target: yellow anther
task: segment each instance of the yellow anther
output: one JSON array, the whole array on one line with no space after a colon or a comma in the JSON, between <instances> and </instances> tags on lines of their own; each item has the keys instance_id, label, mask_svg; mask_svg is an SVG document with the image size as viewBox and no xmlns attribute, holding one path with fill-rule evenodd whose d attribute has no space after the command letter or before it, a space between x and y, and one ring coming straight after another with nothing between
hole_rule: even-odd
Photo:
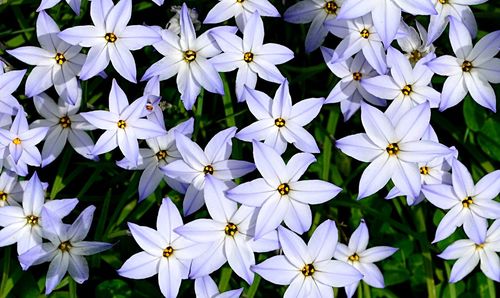
<instances>
[{"instance_id":1,"label":"yellow anther","mask_svg":"<svg viewBox=\"0 0 500 298\"><path fill-rule=\"evenodd\" d=\"M281 196L286 195L290 192L290 188L288 184L287 183L283 183L279 185L277 189Z\"/></svg>"},{"instance_id":2,"label":"yellow anther","mask_svg":"<svg viewBox=\"0 0 500 298\"><path fill-rule=\"evenodd\" d=\"M238 232L238 228L235 224L231 223L228 223L225 227L224 232L225 230L225 234L229 236L233 236Z\"/></svg>"},{"instance_id":3,"label":"yellow anther","mask_svg":"<svg viewBox=\"0 0 500 298\"><path fill-rule=\"evenodd\" d=\"M184 61L189 62L191 62L195 60L196 58L196 52L191 50L188 50L184 52L183 57Z\"/></svg>"},{"instance_id":4,"label":"yellow anther","mask_svg":"<svg viewBox=\"0 0 500 298\"><path fill-rule=\"evenodd\" d=\"M392 143L390 144L386 147L386 151L387 151L389 155L396 155L399 151L400 150L398 144L396 143Z\"/></svg>"},{"instance_id":5,"label":"yellow anther","mask_svg":"<svg viewBox=\"0 0 500 298\"><path fill-rule=\"evenodd\" d=\"M113 33L106 33L104 37L104 39L108 42L114 43L117 39L117 36Z\"/></svg>"}]
</instances>

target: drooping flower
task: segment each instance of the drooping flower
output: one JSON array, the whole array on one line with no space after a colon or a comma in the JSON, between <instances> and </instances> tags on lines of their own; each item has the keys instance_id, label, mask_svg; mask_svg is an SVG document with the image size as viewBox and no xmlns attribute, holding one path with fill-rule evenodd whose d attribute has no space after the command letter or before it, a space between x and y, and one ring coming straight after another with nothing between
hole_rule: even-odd
<instances>
[{"instance_id":1,"label":"drooping flower","mask_svg":"<svg viewBox=\"0 0 500 298\"><path fill-rule=\"evenodd\" d=\"M125 93L118 85L114 78L109 96L109 111L93 111L80 114L87 122L100 129L106 130L100 137L96 143L91 153L95 156L112 150L118 146L125 157L133 164L137 164L139 157L139 152L138 139L147 139L166 134L166 130L158 124L150 120L145 119L141 119L143 108L146 104L147 100L147 96L140 97L130 104Z\"/></svg>"},{"instance_id":2,"label":"drooping flower","mask_svg":"<svg viewBox=\"0 0 500 298\"><path fill-rule=\"evenodd\" d=\"M386 101L368 93L360 83L364 80L378 75L377 73L367 62L362 52L357 53L354 57L338 63L330 63L333 56L333 50L328 48L322 47L321 49L325 62L329 68L335 75L341 79L331 91L325 101L325 104L340 102L341 110L345 121L349 120L356 111L359 110L361 103L364 100L378 106L386 106Z\"/></svg>"},{"instance_id":3,"label":"drooping flower","mask_svg":"<svg viewBox=\"0 0 500 298\"><path fill-rule=\"evenodd\" d=\"M358 227L352 234L347 246L341 243L338 244L335 250L334 257L336 259L347 263L351 265L364 275L363 276L362 280L372 287L379 288L384 288L385 285L383 276L379 268L374 263L385 259L395 253L398 249L393 247L383 246L374 247L367 249L367 247L369 240L369 234L367 226L364 220L362 219ZM353 296L358 286L359 280L345 287L346 293L349 298Z\"/></svg>"},{"instance_id":4,"label":"drooping flower","mask_svg":"<svg viewBox=\"0 0 500 298\"><path fill-rule=\"evenodd\" d=\"M286 47L275 43L269 43L263 44L264 34L264 26L259 14L255 12L248 21L248 25L247 29L243 31L243 39L231 32L219 30L218 31L212 30L210 34L216 41L219 46L224 52L210 59L216 70L220 72L226 72L238 69L236 77L236 93L239 102L246 100L244 96L245 86L251 89L255 88L258 76L264 80L276 83L281 83L285 79L279 70L276 65L282 64L290 60L294 57L294 53Z\"/></svg>"},{"instance_id":5,"label":"drooping flower","mask_svg":"<svg viewBox=\"0 0 500 298\"><path fill-rule=\"evenodd\" d=\"M43 93L33 98L35 106L39 114L46 119L35 120L31 125L32 128L39 127L45 127L49 128L42 150L42 161L41 166L43 167L51 163L59 156L67 142L74 148L76 152L86 158L95 160L97 158L91 154L94 144L90 136L83 131L95 129L95 127L86 122L82 116L77 113L80 107L81 101L81 94L78 98L74 105L70 105L63 98L59 98L58 105L47 94Z\"/></svg>"},{"instance_id":6,"label":"drooping flower","mask_svg":"<svg viewBox=\"0 0 500 298\"><path fill-rule=\"evenodd\" d=\"M59 28L53 19L45 12L41 11L38 16L36 24L37 37L41 47L25 46L6 51L11 55L20 60L35 67L28 76L26 83L25 93L27 97L32 97L41 93L54 85L58 94L70 103L74 105L80 92L81 92L77 77L84 62L86 55L80 54L81 46L72 46L62 40L58 37Z\"/></svg>"},{"instance_id":7,"label":"drooping flower","mask_svg":"<svg viewBox=\"0 0 500 298\"><path fill-rule=\"evenodd\" d=\"M229 182L233 179L240 177L254 170L255 166L249 162L229 159L232 151L232 140L236 131L236 127L231 127L216 134L207 144L203 151L199 145L192 141L184 135L174 131L174 134L177 148L183 160L177 160L167 164L160 169L168 176L181 182L190 184L185 194L183 205L183 211L186 216L198 210L202 207L206 199L203 189L205 185L206 177L211 175L220 180Z\"/></svg>"},{"instance_id":8,"label":"drooping flower","mask_svg":"<svg viewBox=\"0 0 500 298\"><path fill-rule=\"evenodd\" d=\"M27 165L36 166L40 166L42 159L39 151L36 145L44 139L48 131L48 127L40 127L29 129L28 124L24 110L20 107L9 130L3 129L0 128L0 147L6 149L7 158L5 166L16 173L21 176L26 176L28 173Z\"/></svg>"},{"instance_id":9,"label":"drooping flower","mask_svg":"<svg viewBox=\"0 0 500 298\"><path fill-rule=\"evenodd\" d=\"M495 220L491 225L487 231L483 231L484 235L480 237L475 237L478 235L468 235L470 239L464 239L456 241L447 247L438 257L448 260L458 259L453 266L449 278L450 283L458 282L471 272L477 265L480 261L480 269L487 277L497 282L500 282L500 258L498 257L500 238L500 220Z\"/></svg>"},{"instance_id":10,"label":"drooping flower","mask_svg":"<svg viewBox=\"0 0 500 298\"><path fill-rule=\"evenodd\" d=\"M168 298L173 298L177 296L182 279L187 279L190 266L192 259L205 252L208 247L206 245L193 242L186 239L177 234L174 229L183 225L182 219L176 207L169 198L164 198L160 207L156 223L157 230L131 223L128 223L129 228L135 240L144 251L137 253L129 258L117 271L119 275L129 278L136 279L143 279L158 274L158 281L162 294Z\"/></svg>"},{"instance_id":11,"label":"drooping flower","mask_svg":"<svg viewBox=\"0 0 500 298\"><path fill-rule=\"evenodd\" d=\"M279 17L280 15L277 9L267 0L220 0L208 13L203 23L210 24L220 23L234 17L238 28L243 32L249 20L254 13L257 12L262 16L273 17Z\"/></svg>"},{"instance_id":12,"label":"drooping flower","mask_svg":"<svg viewBox=\"0 0 500 298\"><path fill-rule=\"evenodd\" d=\"M20 203L22 203L22 196L23 190L20 183L18 182L18 178L16 174L8 170L6 170L1 173L0 178L0 207L9 206L20 206Z\"/></svg>"},{"instance_id":13,"label":"drooping flower","mask_svg":"<svg viewBox=\"0 0 500 298\"><path fill-rule=\"evenodd\" d=\"M295 147L304 152L319 153L319 149L313 136L303 127L312 121L318 114L324 102L324 98L313 98L305 99L292 106L292 100L290 94L288 81L285 79L278 89L273 99L263 92L246 87L246 93L245 97L250 111L258 120L250 125L239 131L236 135L238 139L246 141L260 140L264 140L264 143L272 147L280 154L284 153L288 143L292 143Z\"/></svg>"},{"instance_id":14,"label":"drooping flower","mask_svg":"<svg viewBox=\"0 0 500 298\"><path fill-rule=\"evenodd\" d=\"M401 48L405 55L409 60L413 67L420 61L426 62L435 58L435 53L434 55L435 48L431 43L427 43L427 38L428 34L424 27L417 21L414 22L418 30L418 32L413 27L409 26L402 20L400 29L407 34L397 39L397 43Z\"/></svg>"},{"instance_id":15,"label":"drooping flower","mask_svg":"<svg viewBox=\"0 0 500 298\"><path fill-rule=\"evenodd\" d=\"M399 121L404 114L417 105L422 103L429 102L431 108L438 108L441 97L439 92L429 86L433 73L428 67L421 63L416 64L413 69L409 60L404 57L402 53L391 47L387 50L387 58L390 63L391 70L390 75L383 75L367 79L360 82L366 91L378 97L390 100L392 101L385 113L394 123Z\"/></svg>"},{"instance_id":16,"label":"drooping flower","mask_svg":"<svg viewBox=\"0 0 500 298\"><path fill-rule=\"evenodd\" d=\"M386 0L376 1L354 0L345 0L338 14L337 18L342 19L352 19L367 15L370 11L373 18L374 26L385 46L387 48L396 36L401 20L401 11L404 11L413 15L435 15L438 13L430 0L415 1L411 0Z\"/></svg>"},{"instance_id":17,"label":"drooping flower","mask_svg":"<svg viewBox=\"0 0 500 298\"><path fill-rule=\"evenodd\" d=\"M166 29L171 31L178 35L181 33L180 20L180 16L182 8L182 6L177 5L173 5L170 9L171 12L175 13L175 14L168 22L165 27ZM190 8L192 9L188 9L189 15L190 16L193 23L193 25L196 31L198 31L201 27L201 23L198 19L199 14L196 8ZM157 1L159 0L155 0L153 1ZM158 1L162 1L164 0L160 0Z\"/></svg>"},{"instance_id":18,"label":"drooping flower","mask_svg":"<svg viewBox=\"0 0 500 298\"><path fill-rule=\"evenodd\" d=\"M165 135L145 140L149 148L139 148L139 159L137 165L135 165L125 158L117 163L118 166L127 169L132 169L143 170L139 183L138 189L139 193L139 201L141 201L150 195L158 186L162 179L172 188L178 192L183 193L187 191L189 185L178 181L162 173L161 168L177 160L182 160L182 157L177 148L175 137L175 132L190 137L193 131L194 118L190 119L172 128Z\"/></svg>"},{"instance_id":19,"label":"drooping flower","mask_svg":"<svg viewBox=\"0 0 500 298\"><path fill-rule=\"evenodd\" d=\"M333 184L322 180L299 180L310 164L316 161L313 155L308 153L298 153L291 158L286 165L280 155L271 147L253 140L253 153L255 164L263 178L259 178L249 182L241 184L226 192L227 197L244 205L255 207L261 207L257 216L255 230L255 238L257 239L274 230L284 221L287 226L294 231L301 234L308 230L312 223L312 216L309 204L321 204L335 197L342 190Z\"/></svg>"},{"instance_id":20,"label":"drooping flower","mask_svg":"<svg viewBox=\"0 0 500 298\"><path fill-rule=\"evenodd\" d=\"M449 236L459 227L463 225L464 230L468 235L483 242L487 225L487 219L496 219L500 218L500 204L493 199L500 193L500 169L492 172L485 176L475 184L468 170L462 163L455 159L452 163L452 185L441 184L433 185L427 185L421 189L425 196L432 204L441 209L449 210L438 225L433 243L443 240Z\"/></svg>"},{"instance_id":21,"label":"drooping flower","mask_svg":"<svg viewBox=\"0 0 500 298\"><path fill-rule=\"evenodd\" d=\"M443 87L441 101L439 108L442 111L454 106L460 102L466 95L468 91L472 97L478 104L495 112L496 110L496 98L495 93L490 83L500 83L500 59L495 57L500 48L500 31L491 32L478 41L473 48L471 37L463 23L453 17L450 16L450 31L449 36L451 45L456 57L448 55L441 56L427 63L427 66L434 72L440 75L448 76Z\"/></svg>"},{"instance_id":22,"label":"drooping flower","mask_svg":"<svg viewBox=\"0 0 500 298\"><path fill-rule=\"evenodd\" d=\"M11 116L16 115L18 111L18 109L22 107L17 100L12 94L19 86L27 70L15 70L13 71L9 71L4 73L0 73L0 128L5 128L11 124L12 120Z\"/></svg>"},{"instance_id":23,"label":"drooping flower","mask_svg":"<svg viewBox=\"0 0 500 298\"><path fill-rule=\"evenodd\" d=\"M364 198L378 191L391 179L399 190L405 195L417 197L421 188L421 181L418 163L429 161L437 157L450 154L450 149L443 145L432 141L420 140L428 127L430 118L430 105L426 102L411 109L401 116L401 120L395 123L379 110L365 103L361 104L361 120L366 132L348 136L336 141L336 147L346 154L358 160L370 163L361 176L359 187L358 199Z\"/></svg>"},{"instance_id":24,"label":"drooping flower","mask_svg":"<svg viewBox=\"0 0 500 298\"><path fill-rule=\"evenodd\" d=\"M37 12L38 12L42 13L44 9L45 10L51 8L58 4L62 0L42 0L38 8L37 7ZM65 0L65 2L69 5L76 15L80 15L81 0Z\"/></svg>"},{"instance_id":25,"label":"drooping flower","mask_svg":"<svg viewBox=\"0 0 500 298\"><path fill-rule=\"evenodd\" d=\"M45 223L44 213L41 210L45 208L51 210L60 218L64 217L72 211L78 202L78 199L63 199L53 200L45 202L45 193L42 183L35 172L28 182L24 191L22 198L22 206L5 206L0 209L0 226L4 227L0 232L0 246L5 246L17 243L17 251L20 255L34 247L42 243L42 228Z\"/></svg>"},{"instance_id":26,"label":"drooping flower","mask_svg":"<svg viewBox=\"0 0 500 298\"><path fill-rule=\"evenodd\" d=\"M162 40L153 44L156 50L161 53L164 57L149 67L142 78L142 81L147 80L154 76L159 76L160 81L168 79L177 74L177 86L186 109L191 110L201 90L201 87L213 93L224 94L224 90L222 81L218 73L208 58L215 56L221 52L213 39L209 34L210 30L197 37L192 21L189 15L188 8L184 2L181 11L180 20L181 32L179 36L169 30L162 30L161 33ZM235 32L236 28L225 26L212 29L226 31Z\"/></svg>"},{"instance_id":27,"label":"drooping flower","mask_svg":"<svg viewBox=\"0 0 500 298\"><path fill-rule=\"evenodd\" d=\"M86 60L80 72L80 77L83 81L89 79L105 69L110 61L117 72L126 79L132 82L136 83L136 64L131 52L161 40L161 36L154 30L147 26L139 25L127 25L131 17L132 9L132 0L120 0L115 6L111 0L100 0L98 1L92 1L90 11L91 17L94 25L77 26L65 30L57 34L60 38L72 45L79 45L83 47L90 47Z\"/></svg>"},{"instance_id":28,"label":"drooping flower","mask_svg":"<svg viewBox=\"0 0 500 298\"><path fill-rule=\"evenodd\" d=\"M307 33L305 41L305 50L309 53L317 49L324 41L330 29L324 23L328 21L330 26L335 23L335 21L338 12L343 3L343 0L304 0L298 2L287 9L283 15L286 22L302 24L312 22Z\"/></svg>"},{"instance_id":29,"label":"drooping flower","mask_svg":"<svg viewBox=\"0 0 500 298\"><path fill-rule=\"evenodd\" d=\"M307 245L304 242L300 237L291 231L281 226L278 229L278 236L284 255L280 255L272 257L259 264L252 267L252 270L267 280L275 284L284 285L289 285L285 293L285 297L333 297L333 292L332 287L343 287L360 281L363 275L352 266L344 262L331 260L336 249L338 237L338 232L335 223L330 220L326 220L316 228Z\"/></svg>"},{"instance_id":30,"label":"drooping flower","mask_svg":"<svg viewBox=\"0 0 500 298\"><path fill-rule=\"evenodd\" d=\"M43 222L42 236L51 242L41 243L27 251L19 256L19 260L23 269L26 270L32 266L46 262L50 262L45 285L46 289L45 294L47 295L51 293L61 281L67 272L76 282L81 284L87 280L89 276L89 270L87 262L84 256L92 255L109 249L112 245L104 242L84 241L91 227L95 206L89 206L81 212L77 219L70 225L64 224L59 217L59 213L45 208L42 212Z\"/></svg>"},{"instance_id":31,"label":"drooping flower","mask_svg":"<svg viewBox=\"0 0 500 298\"><path fill-rule=\"evenodd\" d=\"M209 274L218 269L227 261L236 274L244 279L248 284L252 284L254 275L250 268L255 262L254 252L264 252L274 250L279 248L276 231L272 231L259 240L253 241L255 226L255 208L246 206L238 207L237 203L226 198L224 192L229 188L224 183L209 175L206 179L205 191L207 208L212 219L198 219L188 223L176 229L175 232L195 242L202 243L211 243L207 253L201 255L194 259L191 265L190 278L199 278Z\"/></svg>"}]
</instances>

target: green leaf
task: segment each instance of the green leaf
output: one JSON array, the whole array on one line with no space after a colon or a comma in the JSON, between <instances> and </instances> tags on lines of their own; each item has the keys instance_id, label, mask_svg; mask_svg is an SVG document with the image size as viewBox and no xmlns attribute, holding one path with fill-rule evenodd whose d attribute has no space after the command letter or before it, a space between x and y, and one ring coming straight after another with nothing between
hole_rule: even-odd
<instances>
[{"instance_id":1,"label":"green leaf","mask_svg":"<svg viewBox=\"0 0 500 298\"><path fill-rule=\"evenodd\" d=\"M477 139L479 143L480 147L488 156L497 161L500 161L500 122L493 118L489 118L485 123L479 134Z\"/></svg>"},{"instance_id":2,"label":"green leaf","mask_svg":"<svg viewBox=\"0 0 500 298\"><path fill-rule=\"evenodd\" d=\"M127 283L125 281L117 279L109 280L103 282L98 285L96 289L96 294L95 292L97 298L118 298L133 297L133 294Z\"/></svg>"},{"instance_id":3,"label":"green leaf","mask_svg":"<svg viewBox=\"0 0 500 298\"><path fill-rule=\"evenodd\" d=\"M467 96L464 102L463 109L466 124L471 130L475 132L479 131L484 124L488 117L488 111L484 108L480 106L469 97L471 96Z\"/></svg>"}]
</instances>

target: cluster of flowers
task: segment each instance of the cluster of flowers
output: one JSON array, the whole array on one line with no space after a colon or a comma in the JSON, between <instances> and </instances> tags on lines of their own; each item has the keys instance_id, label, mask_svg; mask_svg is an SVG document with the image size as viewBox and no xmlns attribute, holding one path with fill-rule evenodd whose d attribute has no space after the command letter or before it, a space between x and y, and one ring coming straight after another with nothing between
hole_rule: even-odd
<instances>
[{"instance_id":1,"label":"cluster of flowers","mask_svg":"<svg viewBox=\"0 0 500 298\"><path fill-rule=\"evenodd\" d=\"M166 297L176 297L182 279L196 279L195 287L198 297L211 297L218 293L210 274L226 263L242 278L251 285L255 273L276 284L289 285L285 297L333 297L332 287L344 287L350 298L361 279L373 287L384 287L383 275L373 263L391 256L397 249L383 246L368 249L368 228L363 220L351 237L348 246L338 243L338 232L334 222L328 219L318 226L307 245L298 235L308 231L313 223L309 204L322 204L334 198L342 189L324 180L299 180L320 151L313 137L304 127L316 117L324 104L339 102L346 121L360 108L364 132L336 140L336 147L357 160L370 163L360 178L358 200L380 191L391 179L395 186L386 197L406 196L410 206L426 199L439 208L450 210L438 226L434 242L444 240L462 225L469 239L456 241L438 256L447 259L458 259L451 272L450 283L460 280L481 262L481 270L491 279L500 282L500 221L500 204L494 199L500 191L500 170L488 174L475 185L469 172L457 159L457 150L441 145L430 123L431 108L447 109L459 103L468 92L481 105L495 111L496 98L490 83L500 83L500 59L494 58L500 47L500 31L488 34L473 46L472 39L477 30L472 12L467 5L486 1L470 1L350 0L341 1L303 0L290 7L284 14L285 20L295 23L312 22L306 40L306 51L319 48L329 31L342 39L336 49L321 48L326 63L340 81L326 98L304 99L293 105L287 81L276 66L293 59L293 52L282 45L264 42L264 27L261 16L279 17L279 12L266 0L221 0L208 14L204 23L219 23L235 17L237 26L218 26L196 36L197 12L183 5L165 29L158 26L128 25L132 12L132 0L95 0L91 2L90 13L93 24L69 28L61 32L52 18L44 11L60 1L42 0L36 25L37 35L41 48L30 46L9 50L9 54L34 67L27 78L25 92L43 118L28 125L25 110L11 94L18 88L26 71L10 71L0 75L0 166L5 169L0 178L0 220L0 247L17 243L20 264L25 268L51 260L46 283L47 295L55 288L67 271L79 284L88 278L88 267L83 256L109 249L110 244L83 241L90 227L94 207L86 208L71 226L61 221L76 205L76 199L44 202L44 186L35 173L27 183L18 182L17 176L29 175L28 166L46 166L58 157L67 142L82 156L97 161L99 155L119 148L125 157L116 164L124 169L143 170L138 190L140 201L152 194L163 178L172 189L184 194L183 213L188 216L206 205L211 219L197 219L186 224L170 199L164 199L158 214L157 230L129 223L129 229L143 251L130 257L117 272L122 276L138 279L158 275L160 289ZM235 92L239 102L245 102L257 121L240 130L233 126L216 134L203 149L190 139L195 121L190 119L168 130L160 107L160 82L174 76L185 108L192 108L202 88L213 93L224 94L224 87L219 73L237 70ZM136 83L136 65L131 52L151 45L164 57L147 69L141 80L148 81L143 96L129 103L128 97L113 78L109 96L109 111L79 112L82 93L79 82L103 73L110 61L117 73L130 82ZM254 163L230 159L233 137L252 143ZM450 40L455 56L436 57L433 44L450 22ZM428 32L417 22L418 31L403 22L400 13L431 15ZM258 77L280 85L273 99L255 88ZM429 85L435 73L448 76L441 94ZM270 252L279 249L284 252L256 265L254 252ZM232 181L256 169L263 177L237 185ZM299 150L286 164L282 157L289 142ZM43 92L52 86L60 97L57 104ZM95 144L85 130L105 130ZM79 0L67 2L79 14ZM385 113L365 102L384 107L392 99ZM396 39L404 54L390 45ZM229 292L226 296L240 296L241 289ZM139 140L143 139L149 148L139 148ZM42 152L35 146L45 139ZM90 48L86 55L80 52L83 46ZM488 229L488 219L495 220Z\"/></svg>"}]
</instances>

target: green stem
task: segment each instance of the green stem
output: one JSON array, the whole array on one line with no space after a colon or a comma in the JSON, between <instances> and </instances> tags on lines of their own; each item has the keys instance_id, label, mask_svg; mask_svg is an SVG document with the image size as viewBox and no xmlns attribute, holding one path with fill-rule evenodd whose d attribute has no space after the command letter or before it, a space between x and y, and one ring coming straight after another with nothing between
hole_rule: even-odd
<instances>
[{"instance_id":1,"label":"green stem","mask_svg":"<svg viewBox=\"0 0 500 298\"><path fill-rule=\"evenodd\" d=\"M490 297L492 298L496 297L496 293L494 281L488 278L487 277L488 292Z\"/></svg>"},{"instance_id":2,"label":"green stem","mask_svg":"<svg viewBox=\"0 0 500 298\"><path fill-rule=\"evenodd\" d=\"M9 291L9 290L6 289L8 279L9 279L10 264L11 254L11 246L8 246L4 248L3 268L2 269L2 278L0 286L0 297L6 297Z\"/></svg>"},{"instance_id":3,"label":"green stem","mask_svg":"<svg viewBox=\"0 0 500 298\"><path fill-rule=\"evenodd\" d=\"M229 284L231 277L232 273L232 269L228 267L224 267L221 271L221 275L219 283L219 290L221 293L225 291L229 288Z\"/></svg>"},{"instance_id":4,"label":"green stem","mask_svg":"<svg viewBox=\"0 0 500 298\"><path fill-rule=\"evenodd\" d=\"M76 298L78 297L77 292L77 286L75 281L71 278L69 278L69 297L72 298Z\"/></svg>"},{"instance_id":5,"label":"green stem","mask_svg":"<svg viewBox=\"0 0 500 298\"><path fill-rule=\"evenodd\" d=\"M261 278L259 275L255 275L255 276L254 280L252 284L249 288L246 294L246 297L249 298L253 298L257 292L259 284L260 284Z\"/></svg>"},{"instance_id":6,"label":"green stem","mask_svg":"<svg viewBox=\"0 0 500 298\"><path fill-rule=\"evenodd\" d=\"M456 290L456 288L455 283L448 283L448 285L450 297L451 298L457 297ZM446 272L448 277L450 276L451 270L449 265L448 262L445 261L444 263ZM493 295L492 297L494 297Z\"/></svg>"},{"instance_id":7,"label":"green stem","mask_svg":"<svg viewBox=\"0 0 500 298\"><path fill-rule=\"evenodd\" d=\"M363 288L363 293L365 298L371 298L371 293L370 288L368 284L364 282L362 282Z\"/></svg>"},{"instance_id":8,"label":"green stem","mask_svg":"<svg viewBox=\"0 0 500 298\"><path fill-rule=\"evenodd\" d=\"M428 295L429 298L437 298L437 293L434 281L432 263L432 259L431 254L428 243L428 240L426 236L426 229L425 218L422 206L419 207L421 208L417 208L414 216L414 220L416 225L417 231L422 236L418 238L422 250L422 254L424 263L424 268L426 275L426 283Z\"/></svg>"}]
</instances>

